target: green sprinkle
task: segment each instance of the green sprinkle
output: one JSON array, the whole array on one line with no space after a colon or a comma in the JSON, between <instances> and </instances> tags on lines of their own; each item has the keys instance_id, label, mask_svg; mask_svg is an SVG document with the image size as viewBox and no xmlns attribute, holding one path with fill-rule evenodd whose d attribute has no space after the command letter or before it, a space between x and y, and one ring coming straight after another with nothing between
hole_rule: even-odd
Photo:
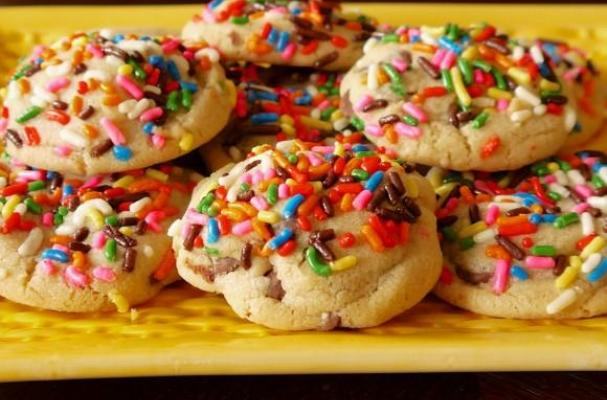
<instances>
[{"instance_id":1,"label":"green sprinkle","mask_svg":"<svg viewBox=\"0 0 607 400\"><path fill-rule=\"evenodd\" d=\"M326 277L331 275L331 270L330 266L322 261L319 256L317 250L313 247L308 247L305 251L305 257L313 272L320 276Z\"/></svg>"},{"instance_id":2,"label":"green sprinkle","mask_svg":"<svg viewBox=\"0 0 607 400\"><path fill-rule=\"evenodd\" d=\"M61 206L59 208L58 206L57 213L60 215L64 217L67 216L67 215L69 211L67 207Z\"/></svg>"},{"instance_id":3,"label":"green sprinkle","mask_svg":"<svg viewBox=\"0 0 607 400\"><path fill-rule=\"evenodd\" d=\"M240 16L236 17L232 17L231 20L232 23L238 25L244 25L248 23L249 21L249 20L248 16Z\"/></svg>"},{"instance_id":4,"label":"green sprinkle","mask_svg":"<svg viewBox=\"0 0 607 400\"><path fill-rule=\"evenodd\" d=\"M214 217L218 215L219 211L219 208L215 205L210 205L212 206L208 207L206 214L210 217Z\"/></svg>"},{"instance_id":5,"label":"green sprinkle","mask_svg":"<svg viewBox=\"0 0 607 400\"><path fill-rule=\"evenodd\" d=\"M460 250L464 251L469 249L473 247L475 243L473 239L473 237L467 237L460 240L459 243Z\"/></svg>"},{"instance_id":6,"label":"green sprinkle","mask_svg":"<svg viewBox=\"0 0 607 400\"><path fill-rule=\"evenodd\" d=\"M377 154L373 151L367 150L369 151L360 151L355 153L355 156L358 158L368 157L376 155Z\"/></svg>"},{"instance_id":7,"label":"green sprinkle","mask_svg":"<svg viewBox=\"0 0 607 400\"><path fill-rule=\"evenodd\" d=\"M404 86L402 78L396 69L392 65L383 63L382 66L383 69L389 77L392 83L391 88L393 92L399 95L404 97L406 95Z\"/></svg>"},{"instance_id":8,"label":"green sprinkle","mask_svg":"<svg viewBox=\"0 0 607 400\"><path fill-rule=\"evenodd\" d=\"M16 119L16 122L22 124L34 118L39 115L42 111L42 108L37 106L32 106Z\"/></svg>"},{"instance_id":9,"label":"green sprinkle","mask_svg":"<svg viewBox=\"0 0 607 400\"><path fill-rule=\"evenodd\" d=\"M246 183L242 182L239 188L239 191L245 193L243 192L247 192L250 188L250 186Z\"/></svg>"},{"instance_id":10,"label":"green sprinkle","mask_svg":"<svg viewBox=\"0 0 607 400\"><path fill-rule=\"evenodd\" d=\"M456 231L451 227L449 226L450 227L446 227L442 228L442 232L443 236L447 241L451 242L455 242L458 238Z\"/></svg>"},{"instance_id":11,"label":"green sprinkle","mask_svg":"<svg viewBox=\"0 0 607 400\"><path fill-rule=\"evenodd\" d=\"M455 171L451 171L445 175L442 181L443 184L445 184L453 182L460 182L462 179L462 174L459 172Z\"/></svg>"},{"instance_id":12,"label":"green sprinkle","mask_svg":"<svg viewBox=\"0 0 607 400\"><path fill-rule=\"evenodd\" d=\"M399 36L395 34L387 34L383 36L381 42L384 43L398 43L399 41Z\"/></svg>"},{"instance_id":13,"label":"green sprinkle","mask_svg":"<svg viewBox=\"0 0 607 400\"><path fill-rule=\"evenodd\" d=\"M563 160L556 160L557 163L562 171L567 172L571 170L572 169L571 165L567 162Z\"/></svg>"},{"instance_id":14,"label":"green sprinkle","mask_svg":"<svg viewBox=\"0 0 607 400\"><path fill-rule=\"evenodd\" d=\"M204 250L207 254L214 256L218 256L220 254L219 250L215 248L205 247Z\"/></svg>"},{"instance_id":15,"label":"green sprinkle","mask_svg":"<svg viewBox=\"0 0 607 400\"><path fill-rule=\"evenodd\" d=\"M443 85L449 92L453 92L454 90L453 82L451 74L449 70L445 69L441 71L441 74Z\"/></svg>"},{"instance_id":16,"label":"green sprinkle","mask_svg":"<svg viewBox=\"0 0 607 400\"><path fill-rule=\"evenodd\" d=\"M451 40L456 42L459 38L461 33L459 27L455 24L449 24L447 28L447 37Z\"/></svg>"},{"instance_id":17,"label":"green sprinkle","mask_svg":"<svg viewBox=\"0 0 607 400\"><path fill-rule=\"evenodd\" d=\"M540 97L543 98L550 96L562 95L560 91L555 91L541 90L540 93Z\"/></svg>"},{"instance_id":18,"label":"green sprinkle","mask_svg":"<svg viewBox=\"0 0 607 400\"><path fill-rule=\"evenodd\" d=\"M112 262L116 261L117 257L117 244L115 240L111 238L106 241L106 242L104 250L104 254L107 260L111 262Z\"/></svg>"},{"instance_id":19,"label":"green sprinkle","mask_svg":"<svg viewBox=\"0 0 607 400\"><path fill-rule=\"evenodd\" d=\"M365 127L365 125L361 118L355 117L353 117L350 122L358 131L363 131Z\"/></svg>"},{"instance_id":20,"label":"green sprinkle","mask_svg":"<svg viewBox=\"0 0 607 400\"><path fill-rule=\"evenodd\" d=\"M326 121L328 121L330 118L332 114L332 113L337 109L333 107L329 107L327 108L321 112L321 120Z\"/></svg>"},{"instance_id":21,"label":"green sprinkle","mask_svg":"<svg viewBox=\"0 0 607 400\"><path fill-rule=\"evenodd\" d=\"M181 103L183 107L187 110L191 109L192 103L192 94L190 91L186 90L182 90L181 93Z\"/></svg>"},{"instance_id":22,"label":"green sprinkle","mask_svg":"<svg viewBox=\"0 0 607 400\"><path fill-rule=\"evenodd\" d=\"M288 160L290 164L294 165L298 162L298 158L296 154L292 153L289 153L287 157L287 161Z\"/></svg>"},{"instance_id":23,"label":"green sprinkle","mask_svg":"<svg viewBox=\"0 0 607 400\"><path fill-rule=\"evenodd\" d=\"M318 91L321 93L325 95L328 95L329 94L329 90L328 88L323 86L324 87L320 87L319 86Z\"/></svg>"},{"instance_id":24,"label":"green sprinkle","mask_svg":"<svg viewBox=\"0 0 607 400\"><path fill-rule=\"evenodd\" d=\"M369 175L366 171L362 169L356 168L351 173L352 176L359 181L362 181L368 179Z\"/></svg>"},{"instance_id":25,"label":"green sprinkle","mask_svg":"<svg viewBox=\"0 0 607 400\"><path fill-rule=\"evenodd\" d=\"M480 60L476 60L471 64L476 68L478 68L484 71L485 72L489 72L492 70L492 66L488 63L484 61Z\"/></svg>"},{"instance_id":26,"label":"green sprinkle","mask_svg":"<svg viewBox=\"0 0 607 400\"><path fill-rule=\"evenodd\" d=\"M497 87L502 90L509 90L509 88L506 80L504 76L501 72L496 69L492 69L492 72L495 78Z\"/></svg>"},{"instance_id":27,"label":"green sprinkle","mask_svg":"<svg viewBox=\"0 0 607 400\"><path fill-rule=\"evenodd\" d=\"M199 203L197 207L197 210L202 213L206 213L208 209L214 201L215 199L214 195L211 193L207 193Z\"/></svg>"},{"instance_id":28,"label":"green sprinkle","mask_svg":"<svg viewBox=\"0 0 607 400\"><path fill-rule=\"evenodd\" d=\"M404 123L411 126L416 126L420 123L419 122L415 117L408 115L406 115L402 118Z\"/></svg>"},{"instance_id":29,"label":"green sprinkle","mask_svg":"<svg viewBox=\"0 0 607 400\"><path fill-rule=\"evenodd\" d=\"M267 200L269 204L274 205L277 203L278 199L278 185L277 183L273 183L268 187L267 196Z\"/></svg>"},{"instance_id":30,"label":"green sprinkle","mask_svg":"<svg viewBox=\"0 0 607 400\"><path fill-rule=\"evenodd\" d=\"M464 82L467 86L473 83L473 71L469 62L465 59L461 57L459 57L457 61L457 65L463 76Z\"/></svg>"},{"instance_id":31,"label":"green sprinkle","mask_svg":"<svg viewBox=\"0 0 607 400\"><path fill-rule=\"evenodd\" d=\"M62 224L64 220L64 216L58 213L55 213L53 219L53 223L56 227L57 226Z\"/></svg>"},{"instance_id":32,"label":"green sprinkle","mask_svg":"<svg viewBox=\"0 0 607 400\"><path fill-rule=\"evenodd\" d=\"M557 253L555 247L550 245L536 245L531 248L531 254L535 256L546 256L551 257L556 256Z\"/></svg>"},{"instance_id":33,"label":"green sprinkle","mask_svg":"<svg viewBox=\"0 0 607 400\"><path fill-rule=\"evenodd\" d=\"M171 92L168 97L167 99L166 108L171 111L177 111L179 108L179 102L180 92L176 90L172 92Z\"/></svg>"},{"instance_id":34,"label":"green sprinkle","mask_svg":"<svg viewBox=\"0 0 607 400\"><path fill-rule=\"evenodd\" d=\"M144 70L135 60L131 59L129 59L128 64L132 67L135 78L139 80L143 80L147 79L147 74Z\"/></svg>"},{"instance_id":35,"label":"green sprinkle","mask_svg":"<svg viewBox=\"0 0 607 400\"><path fill-rule=\"evenodd\" d=\"M25 76L27 72L31 70L32 66L31 64L27 64L16 73L12 78L12 80L17 80Z\"/></svg>"},{"instance_id":36,"label":"green sprinkle","mask_svg":"<svg viewBox=\"0 0 607 400\"><path fill-rule=\"evenodd\" d=\"M110 215L105 218L105 224L108 225L113 226L117 226L118 224L118 219L117 215Z\"/></svg>"},{"instance_id":37,"label":"green sprinkle","mask_svg":"<svg viewBox=\"0 0 607 400\"><path fill-rule=\"evenodd\" d=\"M472 127L475 129L479 129L483 127L486 123L490 116L488 112L484 111L482 112L476 116L472 122Z\"/></svg>"},{"instance_id":38,"label":"green sprinkle","mask_svg":"<svg viewBox=\"0 0 607 400\"><path fill-rule=\"evenodd\" d=\"M537 164L532 165L531 170L533 174L541 177L546 175L550 173L550 171L545 163L539 163Z\"/></svg>"},{"instance_id":39,"label":"green sprinkle","mask_svg":"<svg viewBox=\"0 0 607 400\"><path fill-rule=\"evenodd\" d=\"M37 203L31 198L27 197L24 201L25 206L26 205L28 211L34 214L41 214L43 210L42 206Z\"/></svg>"},{"instance_id":40,"label":"green sprinkle","mask_svg":"<svg viewBox=\"0 0 607 400\"><path fill-rule=\"evenodd\" d=\"M591 182L594 187L598 189L601 188L605 187L605 182L603 182L601 178L597 175L593 175L591 179Z\"/></svg>"},{"instance_id":41,"label":"green sprinkle","mask_svg":"<svg viewBox=\"0 0 607 400\"><path fill-rule=\"evenodd\" d=\"M29 183L28 184L28 189L27 187L28 192L41 190L45 188L45 182L40 180L36 180L38 181L33 181Z\"/></svg>"},{"instance_id":42,"label":"green sprinkle","mask_svg":"<svg viewBox=\"0 0 607 400\"><path fill-rule=\"evenodd\" d=\"M579 217L577 213L573 212L572 212L560 216L556 218L553 224L555 227L561 229L569 225L579 222Z\"/></svg>"},{"instance_id":43,"label":"green sprinkle","mask_svg":"<svg viewBox=\"0 0 607 400\"><path fill-rule=\"evenodd\" d=\"M547 193L548 197L555 201L560 201L562 198L562 196L557 193L553 191L548 191Z\"/></svg>"}]
</instances>

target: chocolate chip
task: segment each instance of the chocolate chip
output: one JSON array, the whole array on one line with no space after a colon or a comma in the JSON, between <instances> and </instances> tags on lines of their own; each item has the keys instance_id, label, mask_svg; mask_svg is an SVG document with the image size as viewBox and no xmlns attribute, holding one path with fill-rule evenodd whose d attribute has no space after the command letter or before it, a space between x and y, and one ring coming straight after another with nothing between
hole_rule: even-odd
<instances>
[{"instance_id":1,"label":"chocolate chip","mask_svg":"<svg viewBox=\"0 0 607 400\"><path fill-rule=\"evenodd\" d=\"M378 109L384 108L388 105L388 101L384 99L376 99L369 103L364 106L362 110L364 112L369 112Z\"/></svg>"},{"instance_id":2,"label":"chocolate chip","mask_svg":"<svg viewBox=\"0 0 607 400\"><path fill-rule=\"evenodd\" d=\"M281 301L286 293L282 286L281 282L278 278L276 273L272 270L267 276L270 280L266 294L265 296L276 300Z\"/></svg>"},{"instance_id":3,"label":"chocolate chip","mask_svg":"<svg viewBox=\"0 0 607 400\"><path fill-rule=\"evenodd\" d=\"M51 107L56 110L65 110L68 108L68 104L66 102L59 100L55 100L51 103Z\"/></svg>"}]
</instances>

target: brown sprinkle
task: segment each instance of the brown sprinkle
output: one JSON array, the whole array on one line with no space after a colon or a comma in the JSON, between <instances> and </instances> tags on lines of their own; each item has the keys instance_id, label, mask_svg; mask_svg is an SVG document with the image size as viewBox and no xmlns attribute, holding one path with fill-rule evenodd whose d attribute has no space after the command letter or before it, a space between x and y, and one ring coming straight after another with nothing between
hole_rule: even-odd
<instances>
[{"instance_id":1,"label":"brown sprinkle","mask_svg":"<svg viewBox=\"0 0 607 400\"><path fill-rule=\"evenodd\" d=\"M184 240L183 245L184 248L189 251L193 248L193 245L196 238L200 233L202 228L202 225L198 224L192 224Z\"/></svg>"},{"instance_id":2,"label":"brown sprinkle","mask_svg":"<svg viewBox=\"0 0 607 400\"><path fill-rule=\"evenodd\" d=\"M127 248L125 252L124 257L122 268L125 272L131 272L134 270L137 254L137 250L133 248Z\"/></svg>"},{"instance_id":3,"label":"brown sprinkle","mask_svg":"<svg viewBox=\"0 0 607 400\"><path fill-rule=\"evenodd\" d=\"M108 152L113 146L113 142L109 139L107 139L102 142L96 145L91 149L90 154L92 157L96 158L101 156Z\"/></svg>"},{"instance_id":4,"label":"brown sprinkle","mask_svg":"<svg viewBox=\"0 0 607 400\"><path fill-rule=\"evenodd\" d=\"M499 234L494 237L497 243L503 247L512 257L518 260L522 260L525 256L525 252L513 242L505 236Z\"/></svg>"},{"instance_id":5,"label":"brown sprinkle","mask_svg":"<svg viewBox=\"0 0 607 400\"><path fill-rule=\"evenodd\" d=\"M10 142L12 142L15 147L20 148L23 146L23 141L20 136L15 130L11 129L7 129L7 136Z\"/></svg>"},{"instance_id":6,"label":"brown sprinkle","mask_svg":"<svg viewBox=\"0 0 607 400\"><path fill-rule=\"evenodd\" d=\"M436 66L430 62L427 58L423 57L419 57L418 59L418 63L424 72L429 76L434 79L439 79L441 75L440 76L440 72L436 67Z\"/></svg>"},{"instance_id":7,"label":"brown sprinkle","mask_svg":"<svg viewBox=\"0 0 607 400\"><path fill-rule=\"evenodd\" d=\"M242 249L241 250L240 259L241 265L242 265L244 269L249 269L251 266L251 256L253 247L250 242L246 242Z\"/></svg>"},{"instance_id":8,"label":"brown sprinkle","mask_svg":"<svg viewBox=\"0 0 607 400\"><path fill-rule=\"evenodd\" d=\"M338 59L340 54L336 51L335 51L321 57L314 62L313 66L316 68L321 68L327 66L327 65L332 63Z\"/></svg>"}]
</instances>

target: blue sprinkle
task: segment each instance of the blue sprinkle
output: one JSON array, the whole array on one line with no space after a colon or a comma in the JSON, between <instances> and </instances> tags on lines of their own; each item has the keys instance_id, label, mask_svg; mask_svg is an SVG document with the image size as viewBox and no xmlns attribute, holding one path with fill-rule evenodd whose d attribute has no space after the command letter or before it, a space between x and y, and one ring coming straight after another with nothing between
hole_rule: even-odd
<instances>
[{"instance_id":1,"label":"blue sprinkle","mask_svg":"<svg viewBox=\"0 0 607 400\"><path fill-rule=\"evenodd\" d=\"M296 16L300 15L302 12L302 10L298 8L291 10L291 13Z\"/></svg>"},{"instance_id":2,"label":"blue sprinkle","mask_svg":"<svg viewBox=\"0 0 607 400\"><path fill-rule=\"evenodd\" d=\"M124 35L120 34L116 34L112 39L112 40L114 43L118 43L124 40Z\"/></svg>"},{"instance_id":3,"label":"blue sprinkle","mask_svg":"<svg viewBox=\"0 0 607 400\"><path fill-rule=\"evenodd\" d=\"M192 93L193 93L197 92L198 88L198 85L195 83L183 81L180 81L180 86L182 90L187 90Z\"/></svg>"},{"instance_id":4,"label":"blue sprinkle","mask_svg":"<svg viewBox=\"0 0 607 400\"><path fill-rule=\"evenodd\" d=\"M208 222L208 226L207 237L206 239L207 243L216 243L219 239L220 234L219 230L219 226L217 220L214 218L210 218Z\"/></svg>"},{"instance_id":5,"label":"blue sprinkle","mask_svg":"<svg viewBox=\"0 0 607 400\"><path fill-rule=\"evenodd\" d=\"M513 265L510 270L511 275L517 279L523 281L528 279L528 274L523 268L518 265Z\"/></svg>"},{"instance_id":6,"label":"blue sprinkle","mask_svg":"<svg viewBox=\"0 0 607 400\"><path fill-rule=\"evenodd\" d=\"M152 65L159 68L163 69L165 66L164 58L162 56L158 55L152 55L148 58L148 62Z\"/></svg>"},{"instance_id":7,"label":"blue sprinkle","mask_svg":"<svg viewBox=\"0 0 607 400\"><path fill-rule=\"evenodd\" d=\"M121 161L127 161L132 158L132 153L131 149L125 146L117 145L115 145L112 149L115 158Z\"/></svg>"},{"instance_id":8,"label":"blue sprinkle","mask_svg":"<svg viewBox=\"0 0 607 400\"><path fill-rule=\"evenodd\" d=\"M362 144L356 144L352 147L352 151L355 152L364 152L369 150L370 149L366 146Z\"/></svg>"},{"instance_id":9,"label":"blue sprinkle","mask_svg":"<svg viewBox=\"0 0 607 400\"><path fill-rule=\"evenodd\" d=\"M212 9L214 9L220 5L223 1L224 0L213 0L209 3L209 7Z\"/></svg>"},{"instance_id":10,"label":"blue sprinkle","mask_svg":"<svg viewBox=\"0 0 607 400\"><path fill-rule=\"evenodd\" d=\"M601 261L598 266L587 275L587 277L588 281L592 282L596 282L602 278L607 274L607 259L602 257Z\"/></svg>"},{"instance_id":11,"label":"blue sprinkle","mask_svg":"<svg viewBox=\"0 0 607 400\"><path fill-rule=\"evenodd\" d=\"M542 217L542 221L545 223L553 224L557 217L557 215L556 214L544 214Z\"/></svg>"},{"instance_id":12,"label":"blue sprinkle","mask_svg":"<svg viewBox=\"0 0 607 400\"><path fill-rule=\"evenodd\" d=\"M73 194L74 193L74 189L73 189L72 185L66 184L63 187L63 196L65 197Z\"/></svg>"},{"instance_id":13,"label":"blue sprinkle","mask_svg":"<svg viewBox=\"0 0 607 400\"><path fill-rule=\"evenodd\" d=\"M415 43L420 42L421 39L419 35L415 35L410 37L410 41L411 43Z\"/></svg>"},{"instance_id":14,"label":"blue sprinkle","mask_svg":"<svg viewBox=\"0 0 607 400\"><path fill-rule=\"evenodd\" d=\"M544 51L546 51L550 57L550 58L554 60L554 62L558 64L560 62L561 58L558 54L556 50L556 46L554 44L550 43L544 43L542 47L543 47Z\"/></svg>"},{"instance_id":15,"label":"blue sprinkle","mask_svg":"<svg viewBox=\"0 0 607 400\"><path fill-rule=\"evenodd\" d=\"M43 259L49 259L55 261L62 262L60 263L65 263L69 262L69 257L64 251L50 248L51 249L46 249L42 252L41 257Z\"/></svg>"},{"instance_id":16,"label":"blue sprinkle","mask_svg":"<svg viewBox=\"0 0 607 400\"><path fill-rule=\"evenodd\" d=\"M153 134L155 126L153 122L149 121L143 125L143 132L149 135Z\"/></svg>"},{"instance_id":17,"label":"blue sprinkle","mask_svg":"<svg viewBox=\"0 0 607 400\"><path fill-rule=\"evenodd\" d=\"M540 214L534 213L532 214L530 214L528 218L531 223L536 224L536 225L541 223L542 221L542 217Z\"/></svg>"},{"instance_id":18,"label":"blue sprinkle","mask_svg":"<svg viewBox=\"0 0 607 400\"><path fill-rule=\"evenodd\" d=\"M279 117L277 113L256 113L258 114L253 114L250 119L252 123L257 125L262 124L277 122L279 119Z\"/></svg>"},{"instance_id":19,"label":"blue sprinkle","mask_svg":"<svg viewBox=\"0 0 607 400\"><path fill-rule=\"evenodd\" d=\"M552 72L547 63L544 61L545 62L541 63L539 67L540 73L543 76L548 76L552 75Z\"/></svg>"},{"instance_id":20,"label":"blue sprinkle","mask_svg":"<svg viewBox=\"0 0 607 400\"><path fill-rule=\"evenodd\" d=\"M453 41L448 38L443 36L443 37L439 38L438 42L440 46L447 49L452 51L459 55L462 51L462 47Z\"/></svg>"},{"instance_id":21,"label":"blue sprinkle","mask_svg":"<svg viewBox=\"0 0 607 400\"><path fill-rule=\"evenodd\" d=\"M288 228L286 228L281 231L268 242L268 246L271 250L275 250L279 247L281 246L289 240L293 235L293 231Z\"/></svg>"},{"instance_id":22,"label":"blue sprinkle","mask_svg":"<svg viewBox=\"0 0 607 400\"><path fill-rule=\"evenodd\" d=\"M269 44L275 45L279 39L280 31L279 31L274 28L273 27L269 34L267 40Z\"/></svg>"},{"instance_id":23,"label":"blue sprinkle","mask_svg":"<svg viewBox=\"0 0 607 400\"><path fill-rule=\"evenodd\" d=\"M168 60L166 64L167 68L167 70L173 79L179 81L181 78L179 71L176 65L173 60Z\"/></svg>"},{"instance_id":24,"label":"blue sprinkle","mask_svg":"<svg viewBox=\"0 0 607 400\"><path fill-rule=\"evenodd\" d=\"M287 200L282 210L282 216L286 219L292 218L296 216L297 209L300 205L305 199L304 195L300 194L296 194Z\"/></svg>"},{"instance_id":25,"label":"blue sprinkle","mask_svg":"<svg viewBox=\"0 0 607 400\"><path fill-rule=\"evenodd\" d=\"M462 46L467 47L469 44L471 40L469 35L465 35L460 38L460 39Z\"/></svg>"},{"instance_id":26,"label":"blue sprinkle","mask_svg":"<svg viewBox=\"0 0 607 400\"><path fill-rule=\"evenodd\" d=\"M281 52L286 48L289 42L290 36L288 32L284 31L279 34L279 38L277 44L277 49L280 53Z\"/></svg>"},{"instance_id":27,"label":"blue sprinkle","mask_svg":"<svg viewBox=\"0 0 607 400\"><path fill-rule=\"evenodd\" d=\"M251 90L248 94L248 98L250 102L252 102L256 100L266 100L276 102L278 101L278 95L275 93L264 91L257 91Z\"/></svg>"},{"instance_id":28,"label":"blue sprinkle","mask_svg":"<svg viewBox=\"0 0 607 400\"><path fill-rule=\"evenodd\" d=\"M376 190L379 185L382 181L384 176L384 172L382 171L375 171L367 181L365 185L365 189L370 191L372 192Z\"/></svg>"},{"instance_id":29,"label":"blue sprinkle","mask_svg":"<svg viewBox=\"0 0 607 400\"><path fill-rule=\"evenodd\" d=\"M54 171L47 171L46 176L46 180L51 180L58 174Z\"/></svg>"},{"instance_id":30,"label":"blue sprinkle","mask_svg":"<svg viewBox=\"0 0 607 400\"><path fill-rule=\"evenodd\" d=\"M298 97L295 100L295 104L298 105L307 105L311 104L312 100L312 98L309 94L305 94L305 95Z\"/></svg>"}]
</instances>

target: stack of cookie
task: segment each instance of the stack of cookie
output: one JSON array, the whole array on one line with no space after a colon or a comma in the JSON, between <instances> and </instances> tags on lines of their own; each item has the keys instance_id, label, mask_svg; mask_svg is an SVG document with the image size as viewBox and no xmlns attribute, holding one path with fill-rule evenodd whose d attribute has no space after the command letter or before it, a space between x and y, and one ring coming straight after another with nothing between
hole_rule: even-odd
<instances>
[{"instance_id":1,"label":"stack of cookie","mask_svg":"<svg viewBox=\"0 0 607 400\"><path fill-rule=\"evenodd\" d=\"M234 99L234 89L218 62L218 53L204 44L183 43L178 38L96 33L76 34L61 39L49 47L38 47L19 68L8 86L0 123L6 139L6 154L0 166L0 192L2 231L0 236L1 262L0 294L10 300L47 309L76 312L113 309L125 310L152 297L165 285L176 280L175 260L166 228L184 212L198 175L167 162L210 140L227 122Z\"/></svg>"}]
</instances>

